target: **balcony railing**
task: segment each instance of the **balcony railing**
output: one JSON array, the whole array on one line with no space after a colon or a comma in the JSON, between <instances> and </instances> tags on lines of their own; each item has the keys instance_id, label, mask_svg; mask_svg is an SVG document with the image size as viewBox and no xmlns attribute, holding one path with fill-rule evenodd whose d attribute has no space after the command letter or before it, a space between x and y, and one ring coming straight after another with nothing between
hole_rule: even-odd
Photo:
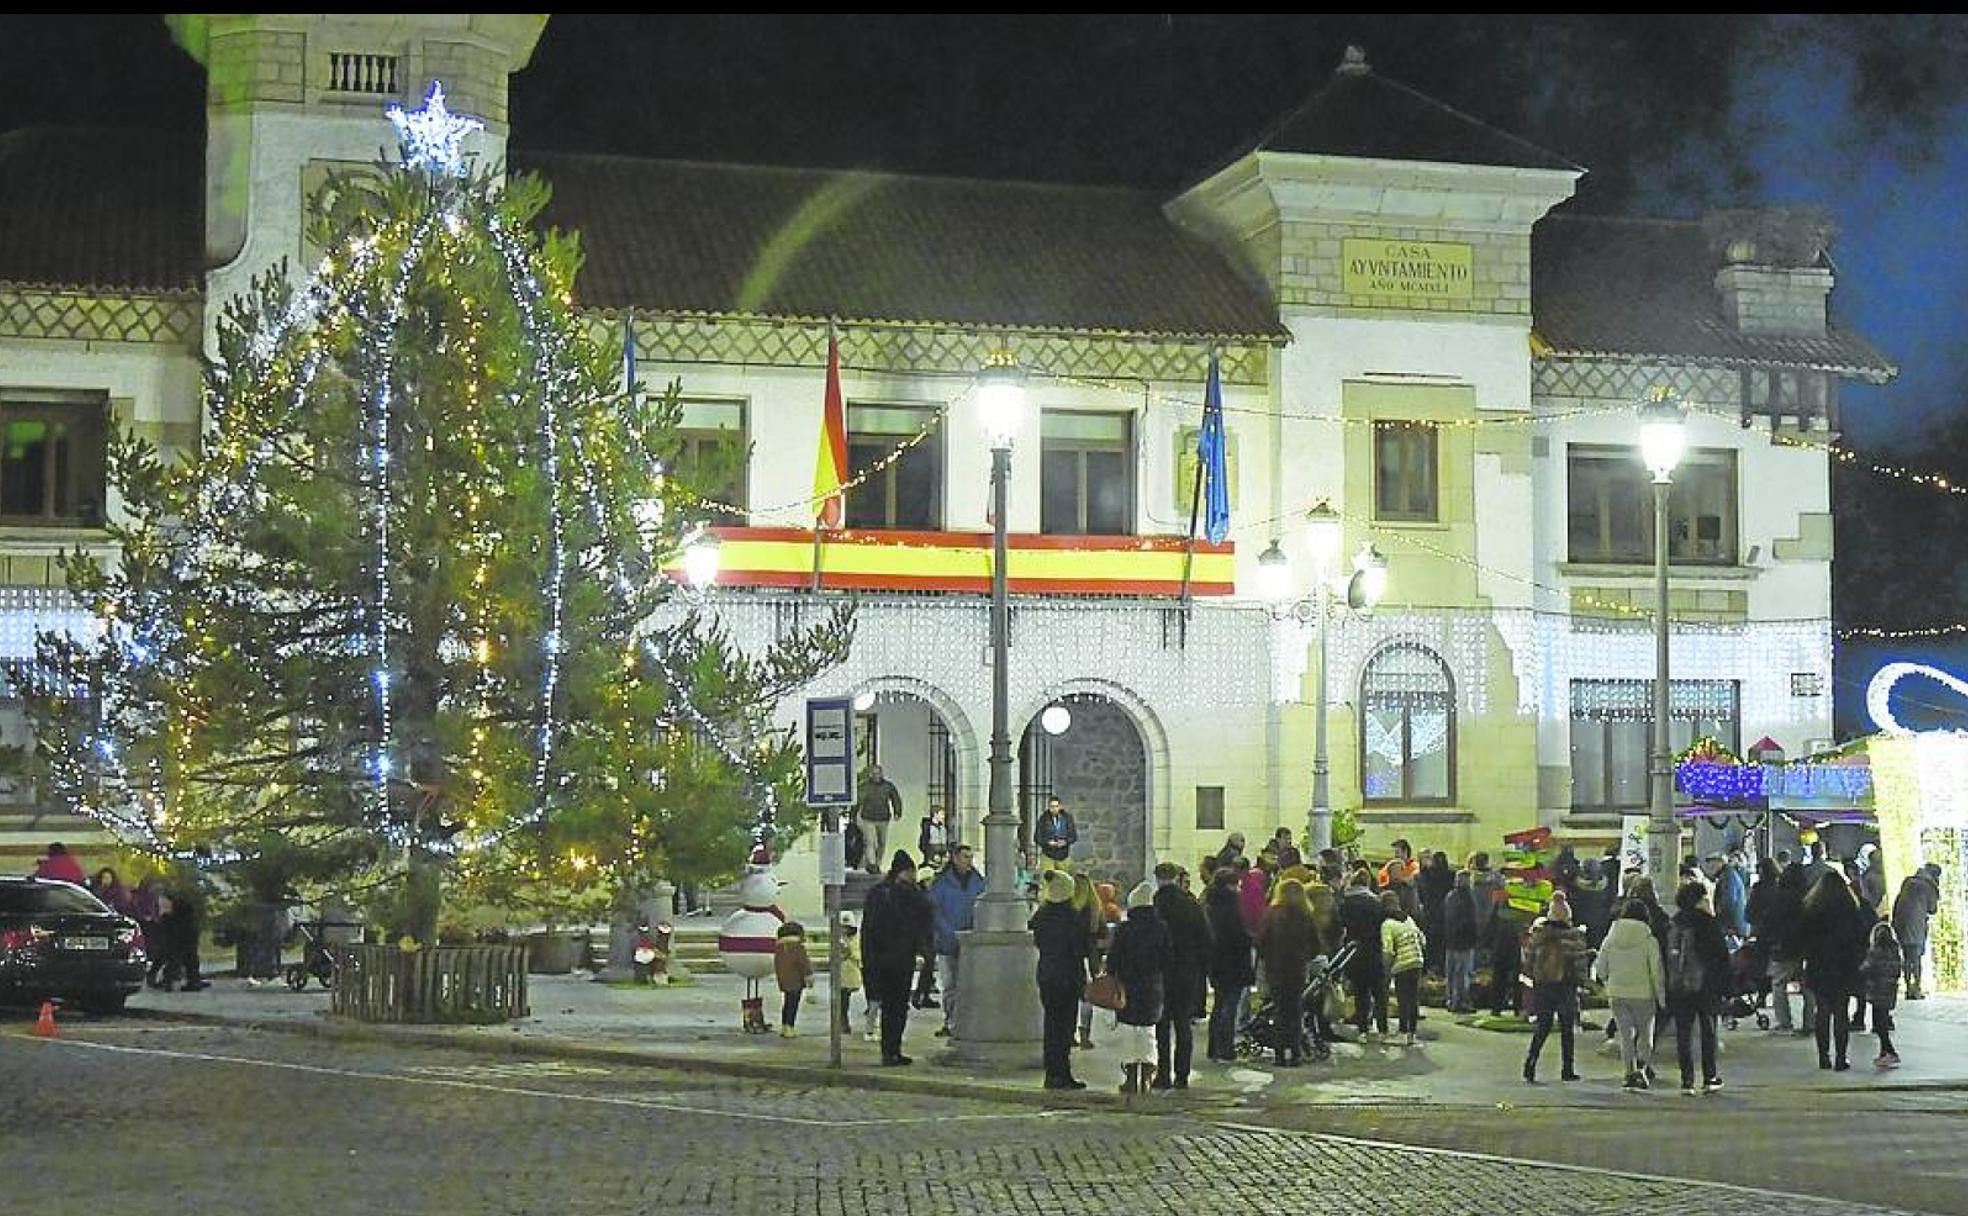
<instances>
[{"instance_id":1,"label":"balcony railing","mask_svg":"<svg viewBox=\"0 0 1968 1216\"><path fill-rule=\"evenodd\" d=\"M993 539L991 533L849 530L824 532L816 545L815 533L804 528L712 528L720 543L718 584L727 587L813 588L843 590L987 593L990 589ZM1192 596L1228 596L1234 591L1235 567L1234 544L1191 543L1179 536L1101 537L1016 534L1008 537L1008 589L1017 594L1173 597L1183 593L1185 567Z\"/></svg>"}]
</instances>

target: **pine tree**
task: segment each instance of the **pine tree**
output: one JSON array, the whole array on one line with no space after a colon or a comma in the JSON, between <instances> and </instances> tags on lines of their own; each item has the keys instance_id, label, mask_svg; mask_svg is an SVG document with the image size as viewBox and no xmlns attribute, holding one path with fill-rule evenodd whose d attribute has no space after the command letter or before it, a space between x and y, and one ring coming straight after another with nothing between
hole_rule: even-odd
<instances>
[{"instance_id":1,"label":"pine tree","mask_svg":"<svg viewBox=\"0 0 1968 1216\"><path fill-rule=\"evenodd\" d=\"M695 611L680 611L666 568L709 511L685 477L664 475L678 457L679 385L654 395L625 388L621 347L573 309L579 240L531 228L548 195L541 181L465 172L445 131L410 125L444 113L437 95L406 123L405 162L334 180L315 205L309 238L328 255L297 291L277 272L226 306L206 384L207 433L196 457L168 466L142 440L120 435L110 443L110 482L125 511L109 529L121 560L104 566L78 552L63 562L71 590L106 622L97 640L43 636L35 707L40 747L60 792L137 844L168 855L198 847L257 868L259 885L357 870L402 880L394 926L430 940L441 873L491 884L610 876L627 885L676 869L707 878L738 869L748 833L767 834L799 767L795 744L765 727L771 706L845 653L853 622L844 610L752 657Z\"/></svg>"}]
</instances>

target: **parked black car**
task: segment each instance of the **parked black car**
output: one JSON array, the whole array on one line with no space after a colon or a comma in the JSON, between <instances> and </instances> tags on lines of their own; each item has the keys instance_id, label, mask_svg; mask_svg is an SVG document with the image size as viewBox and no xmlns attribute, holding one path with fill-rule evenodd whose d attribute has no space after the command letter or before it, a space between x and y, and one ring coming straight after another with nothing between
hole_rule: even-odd
<instances>
[{"instance_id":1,"label":"parked black car","mask_svg":"<svg viewBox=\"0 0 1968 1216\"><path fill-rule=\"evenodd\" d=\"M54 997L70 1001L92 1014L120 1012L129 996L141 987L148 962L141 933L135 921L114 912L85 889L65 882L27 878L0 878L0 1004L37 1002Z\"/></svg>"}]
</instances>

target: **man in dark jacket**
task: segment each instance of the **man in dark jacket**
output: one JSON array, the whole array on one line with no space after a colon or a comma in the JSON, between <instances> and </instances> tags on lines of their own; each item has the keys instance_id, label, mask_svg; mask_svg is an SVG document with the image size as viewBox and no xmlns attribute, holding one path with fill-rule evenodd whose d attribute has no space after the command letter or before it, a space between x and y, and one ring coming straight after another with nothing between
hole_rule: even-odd
<instances>
[{"instance_id":1,"label":"man in dark jacket","mask_svg":"<svg viewBox=\"0 0 1968 1216\"><path fill-rule=\"evenodd\" d=\"M884 880L869 890L862 920L863 973L868 997L880 1005L882 1065L893 1066L913 1063L900 1049L907 1020L912 979L918 959L930 945L935 913L927 897L917 885L915 863L906 851L897 851Z\"/></svg>"},{"instance_id":2,"label":"man in dark jacket","mask_svg":"<svg viewBox=\"0 0 1968 1216\"><path fill-rule=\"evenodd\" d=\"M1074 1021L1088 976L1089 939L1085 916L1073 907L1074 882L1065 872L1050 871L1041 880L1041 906L1030 922L1038 952L1037 977L1043 1014L1046 1089L1084 1090L1085 1084L1073 1077L1070 1065Z\"/></svg>"},{"instance_id":3,"label":"man in dark jacket","mask_svg":"<svg viewBox=\"0 0 1968 1216\"><path fill-rule=\"evenodd\" d=\"M1928 863L1904 879L1892 906L1891 919L1895 933L1901 943L1908 1000L1925 999L1922 984L1922 963L1929 935L1929 924L1939 907L1939 886L1941 867L1935 863Z\"/></svg>"},{"instance_id":4,"label":"man in dark jacket","mask_svg":"<svg viewBox=\"0 0 1968 1216\"><path fill-rule=\"evenodd\" d=\"M1698 881L1687 882L1676 891L1677 911L1670 922L1666 974L1669 1012L1674 1019L1683 1093L1714 1092L1723 1088L1717 1065L1717 1018L1729 988L1729 957L1721 926L1709 909L1707 889ZM1695 1082L1692 1037L1697 1025L1700 1031L1703 1078L1699 1090Z\"/></svg>"},{"instance_id":5,"label":"man in dark jacket","mask_svg":"<svg viewBox=\"0 0 1968 1216\"><path fill-rule=\"evenodd\" d=\"M1163 1016L1157 1026L1157 1071L1152 1085L1158 1089L1187 1089L1193 1053L1193 1020L1203 1012L1206 969L1210 958L1210 929L1199 901L1182 887L1183 872L1180 866L1165 861L1154 868L1157 885L1152 904L1170 936L1170 957L1165 971Z\"/></svg>"},{"instance_id":6,"label":"man in dark jacket","mask_svg":"<svg viewBox=\"0 0 1968 1216\"><path fill-rule=\"evenodd\" d=\"M1044 868L1057 868L1069 859L1072 846L1077 842L1078 835L1075 822L1058 797L1049 799L1046 811L1038 818L1033 830L1033 839L1043 857L1050 863Z\"/></svg>"},{"instance_id":7,"label":"man in dark jacket","mask_svg":"<svg viewBox=\"0 0 1968 1216\"><path fill-rule=\"evenodd\" d=\"M1363 1036L1367 1033L1370 1015L1380 1035L1387 1034L1387 1004L1386 981L1381 944L1381 925L1387 916L1380 900L1364 883L1350 886L1339 901L1339 919L1345 939L1354 942L1357 947L1348 968L1348 977L1354 989L1355 1007L1353 1022Z\"/></svg>"},{"instance_id":8,"label":"man in dark jacket","mask_svg":"<svg viewBox=\"0 0 1968 1216\"><path fill-rule=\"evenodd\" d=\"M1237 1022L1244 993L1256 982L1252 956L1253 941L1241 913L1235 871L1220 868L1204 897L1204 910L1210 936L1208 976L1213 994L1206 1055L1213 1061L1229 1063L1235 1061Z\"/></svg>"},{"instance_id":9,"label":"man in dark jacket","mask_svg":"<svg viewBox=\"0 0 1968 1216\"><path fill-rule=\"evenodd\" d=\"M886 851L890 823L903 819L903 808L898 789L885 778L880 765L871 765L858 790L855 817L866 826L868 871L873 873L881 855Z\"/></svg>"}]
</instances>

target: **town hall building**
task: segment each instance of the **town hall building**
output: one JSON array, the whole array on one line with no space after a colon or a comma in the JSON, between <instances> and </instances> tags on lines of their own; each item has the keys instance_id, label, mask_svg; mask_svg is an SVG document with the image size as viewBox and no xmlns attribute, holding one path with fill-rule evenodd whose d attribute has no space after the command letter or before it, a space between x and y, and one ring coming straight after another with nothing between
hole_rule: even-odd
<instances>
[{"instance_id":1,"label":"town hall building","mask_svg":"<svg viewBox=\"0 0 1968 1216\"><path fill-rule=\"evenodd\" d=\"M130 427L172 453L199 442L199 362L222 303L275 263L304 264L303 199L334 168L371 162L392 139L383 109L442 79L452 109L484 119L473 152L552 185L545 223L580 232L587 258L576 296L597 327L632 332L641 380L682 386L687 461L721 447L744 455L717 494L720 571L702 602L753 647L853 596L860 622L852 655L810 691L858 698L864 755L899 786L908 828L933 805L979 839L990 716L988 450L975 393L977 369L1005 351L1025 370L1032 413L1014 446L1009 501L1010 695L1020 808L1029 820L1056 795L1080 821L1079 864L1129 882L1164 858L1191 864L1230 833L1308 827L1320 668L1305 517L1321 501L1341 520L1340 564L1367 545L1387 560L1386 594L1371 615L1334 609L1324 651L1332 808L1376 850L1398 836L1459 856L1541 823L1577 839L1606 840L1646 805L1653 668L1653 490L1638 451L1638 402L1669 388L1692 407L1670 502L1673 745L1712 735L1736 751L1765 736L1797 755L1831 738L1830 455L1842 383L1890 379L1893 364L1835 319L1829 225L1807 211L1738 211L1691 220L1588 216L1568 205L1584 169L1384 76L1351 50L1301 105L1175 192L533 152L507 121L507 77L525 68L544 16L173 15L170 28L207 71L209 124L202 141L141 132L22 130L0 138L0 660L27 661L36 629L76 620L52 556L103 542L105 436ZM1191 539L1196 440L1211 357L1220 366L1232 516L1225 540ZM830 335L839 342L851 483L843 527L816 538L813 483ZM87 835L23 779L0 789L0 849ZM17 705L0 715L6 743L24 734Z\"/></svg>"}]
</instances>

